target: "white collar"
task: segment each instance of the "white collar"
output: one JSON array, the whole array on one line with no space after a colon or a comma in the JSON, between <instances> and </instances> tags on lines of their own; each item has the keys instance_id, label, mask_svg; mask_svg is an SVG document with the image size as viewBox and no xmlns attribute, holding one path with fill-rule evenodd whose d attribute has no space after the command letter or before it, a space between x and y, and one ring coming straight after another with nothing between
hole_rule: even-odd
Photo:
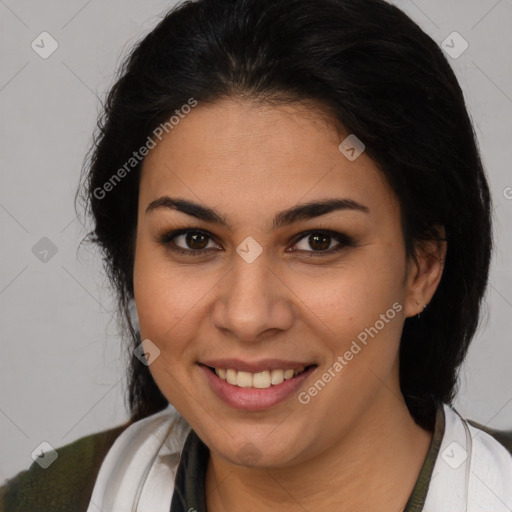
<instances>
[{"instance_id":1,"label":"white collar","mask_svg":"<svg viewBox=\"0 0 512 512\"><path fill-rule=\"evenodd\" d=\"M173 486L180 457L190 426L170 404L167 408L127 427L116 440L105 457L97 477L87 512L169 512L173 493ZM445 430L437 459L433 471L423 512L509 512L512 508L512 455L497 441L485 432L470 425L449 405L443 404L445 416Z\"/></svg>"},{"instance_id":2,"label":"white collar","mask_svg":"<svg viewBox=\"0 0 512 512\"><path fill-rule=\"evenodd\" d=\"M112 512L169 512L170 508L175 478L181 452L190 428L188 424L170 404L164 410L134 423L128 427L119 435L105 457L97 477L87 512L107 511Z\"/></svg>"},{"instance_id":3,"label":"white collar","mask_svg":"<svg viewBox=\"0 0 512 512\"><path fill-rule=\"evenodd\" d=\"M474 427L461 417L457 411L444 403L445 423L445 430L437 459L433 471L424 507L422 512L510 512L512 508L512 455L494 438L482 430Z\"/></svg>"}]
</instances>

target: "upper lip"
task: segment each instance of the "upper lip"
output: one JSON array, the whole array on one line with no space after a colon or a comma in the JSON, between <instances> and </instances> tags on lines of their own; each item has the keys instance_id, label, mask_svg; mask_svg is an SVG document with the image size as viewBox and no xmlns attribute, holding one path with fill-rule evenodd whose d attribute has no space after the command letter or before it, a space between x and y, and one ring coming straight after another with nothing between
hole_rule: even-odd
<instances>
[{"instance_id":1,"label":"upper lip","mask_svg":"<svg viewBox=\"0 0 512 512\"><path fill-rule=\"evenodd\" d=\"M233 369L237 371L244 371L252 373L261 372L267 370L281 369L285 370L290 369L297 369L309 366L313 364L312 362L296 361L277 359L264 359L251 362L238 359L217 359L213 360L208 360L200 361L199 363L213 368L228 369Z\"/></svg>"}]
</instances>

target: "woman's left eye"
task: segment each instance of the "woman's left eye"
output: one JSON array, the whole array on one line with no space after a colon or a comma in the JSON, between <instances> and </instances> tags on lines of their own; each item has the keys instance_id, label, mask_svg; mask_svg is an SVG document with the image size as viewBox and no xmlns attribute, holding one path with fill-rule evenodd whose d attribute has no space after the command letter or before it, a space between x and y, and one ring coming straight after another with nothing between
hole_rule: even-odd
<instances>
[{"instance_id":1,"label":"woman's left eye","mask_svg":"<svg viewBox=\"0 0 512 512\"><path fill-rule=\"evenodd\" d=\"M322 231L310 231L302 234L297 237L293 247L298 247L298 251L313 253L308 256L314 256L326 254L331 254L339 251L345 247L351 247L354 245L352 239L346 235L337 232L321 230ZM338 243L333 246L332 243L336 241ZM313 250L311 251L306 248L311 247ZM303 244L302 248L298 245ZM296 250L292 250L291 252L296 252Z\"/></svg>"},{"instance_id":2,"label":"woman's left eye","mask_svg":"<svg viewBox=\"0 0 512 512\"><path fill-rule=\"evenodd\" d=\"M338 232L323 230L303 232L296 237L291 249L286 252L293 252L312 253L307 256L318 256L335 253L346 247L354 247L353 240L348 236ZM160 242L172 251L187 255L196 256L219 249L219 245L214 242L212 235L205 231L194 229L183 229L170 232L165 234L159 238ZM212 243L215 247L207 247Z\"/></svg>"}]
</instances>

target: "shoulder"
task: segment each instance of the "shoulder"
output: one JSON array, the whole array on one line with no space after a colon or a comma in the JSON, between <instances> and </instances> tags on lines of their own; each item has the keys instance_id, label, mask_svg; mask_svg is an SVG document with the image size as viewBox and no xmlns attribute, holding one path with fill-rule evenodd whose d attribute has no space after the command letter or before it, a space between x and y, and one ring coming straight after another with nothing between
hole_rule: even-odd
<instances>
[{"instance_id":1,"label":"shoulder","mask_svg":"<svg viewBox=\"0 0 512 512\"><path fill-rule=\"evenodd\" d=\"M0 489L0 512L8 512L26 511L37 512L49 511L56 512L73 511L78 512L87 508L97 475L104 457L116 439L133 422L129 421L121 426L84 437L57 449L58 458L45 470L35 462L28 469L21 472L5 482Z\"/></svg>"},{"instance_id":2,"label":"shoulder","mask_svg":"<svg viewBox=\"0 0 512 512\"><path fill-rule=\"evenodd\" d=\"M471 474L469 488L469 500L475 503L475 510L512 510L512 432L494 429L470 420L467 420L472 439ZM481 508L476 508L477 503Z\"/></svg>"},{"instance_id":3,"label":"shoulder","mask_svg":"<svg viewBox=\"0 0 512 512\"><path fill-rule=\"evenodd\" d=\"M502 430L494 429L484 425L478 423L472 420L467 420L473 427L486 433L499 442L502 446L506 448L509 453L512 454L512 430Z\"/></svg>"}]
</instances>

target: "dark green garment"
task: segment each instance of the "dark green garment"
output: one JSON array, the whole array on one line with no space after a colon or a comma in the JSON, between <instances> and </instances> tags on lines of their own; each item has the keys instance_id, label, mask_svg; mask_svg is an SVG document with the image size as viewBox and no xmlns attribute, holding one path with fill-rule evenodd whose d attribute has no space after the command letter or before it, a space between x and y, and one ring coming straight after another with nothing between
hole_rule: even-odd
<instances>
[{"instance_id":1,"label":"dark green garment","mask_svg":"<svg viewBox=\"0 0 512 512\"><path fill-rule=\"evenodd\" d=\"M97 475L108 451L116 439L131 423L127 423L119 427L82 438L57 450L59 457L49 468L43 469L34 462L29 469L18 474L6 482L0 490L0 512L85 512L88 506ZM192 430L187 438L177 471L174 496L172 501L171 512L187 512L192 507L198 512L206 512L204 483L209 451ZM426 459L407 505L406 512L421 512L444 431L444 410L438 408L434 435ZM471 421L471 424L487 432L500 442L512 453L512 431L505 432L492 429Z\"/></svg>"},{"instance_id":2,"label":"dark green garment","mask_svg":"<svg viewBox=\"0 0 512 512\"><path fill-rule=\"evenodd\" d=\"M6 482L0 489L0 512L85 512L88 506L97 475L104 458L115 440L131 423L128 422L122 426L84 437L76 441L57 449L58 457L48 468L42 469L35 461L29 469L21 472Z\"/></svg>"}]
</instances>

